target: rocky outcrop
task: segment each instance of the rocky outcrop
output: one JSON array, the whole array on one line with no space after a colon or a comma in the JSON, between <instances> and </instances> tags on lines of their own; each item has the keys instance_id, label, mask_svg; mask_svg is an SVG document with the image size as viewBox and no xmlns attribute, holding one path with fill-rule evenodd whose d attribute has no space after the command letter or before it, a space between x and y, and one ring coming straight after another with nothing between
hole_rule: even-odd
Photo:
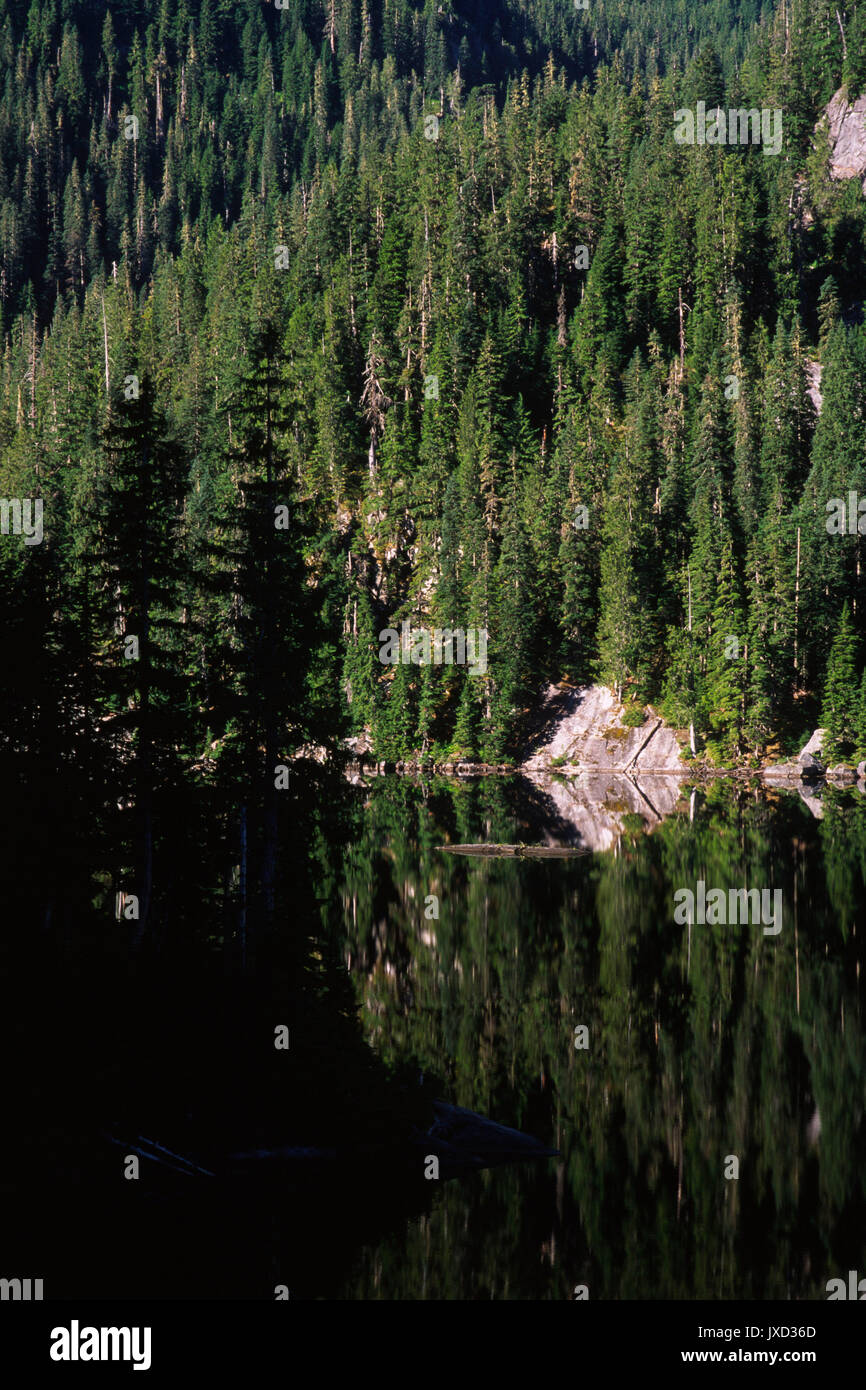
<instances>
[{"instance_id":1,"label":"rocky outcrop","mask_svg":"<svg viewBox=\"0 0 866 1390\"><path fill-rule=\"evenodd\" d=\"M845 88L840 88L834 95L825 110L831 151L830 166L831 177L837 179L862 178L866 172L866 95L861 96L850 104ZM863 178L863 191L866 193L866 178Z\"/></svg>"},{"instance_id":2,"label":"rocky outcrop","mask_svg":"<svg viewBox=\"0 0 866 1390\"><path fill-rule=\"evenodd\" d=\"M798 756L797 763L810 764L821 762L820 756L826 737L826 730L817 728L813 733L808 741Z\"/></svg>"},{"instance_id":3,"label":"rocky outcrop","mask_svg":"<svg viewBox=\"0 0 866 1390\"><path fill-rule=\"evenodd\" d=\"M765 782L771 785L777 784L794 785L799 784L814 785L824 779L825 769L819 765L801 765L795 761L781 764L775 764L764 769L762 775Z\"/></svg>"},{"instance_id":4,"label":"rocky outcrop","mask_svg":"<svg viewBox=\"0 0 866 1390\"><path fill-rule=\"evenodd\" d=\"M536 727L521 769L527 774L557 770L568 776L581 772L599 771L635 775L649 773L681 774L685 771L680 745L675 733L650 707L646 709L644 722L638 727L628 727L622 722L623 706L610 689L602 686L570 687L550 686L545 693Z\"/></svg>"},{"instance_id":5,"label":"rocky outcrop","mask_svg":"<svg viewBox=\"0 0 866 1390\"><path fill-rule=\"evenodd\" d=\"M825 736L825 730L817 729L812 735L804 747L793 762L771 765L763 770L764 780L769 783L795 784L800 783L813 783L821 780L825 774L825 766L820 756Z\"/></svg>"},{"instance_id":6,"label":"rocky outcrop","mask_svg":"<svg viewBox=\"0 0 866 1390\"><path fill-rule=\"evenodd\" d=\"M822 728L813 733L795 761L769 766L762 771L766 785L797 792L812 814L818 819L823 818L824 810L821 799L822 794L828 784L835 787L854 787L862 794L866 794L866 761L859 763L856 769L846 764L838 764L828 768L823 758L823 750L826 734Z\"/></svg>"},{"instance_id":7,"label":"rocky outcrop","mask_svg":"<svg viewBox=\"0 0 866 1390\"><path fill-rule=\"evenodd\" d=\"M555 844L572 843L600 852L611 848L621 839L627 818L650 829L675 809L681 793L681 779L685 772L680 744L673 730L650 708L645 709L643 722L635 728L623 724L624 707L609 688L601 686L580 687L550 686L545 692L520 772L532 785L543 816L545 842Z\"/></svg>"},{"instance_id":8,"label":"rocky outcrop","mask_svg":"<svg viewBox=\"0 0 866 1390\"><path fill-rule=\"evenodd\" d=\"M857 774L854 769L849 766L843 764L839 764L827 770L826 775L827 780L837 785L853 785L857 780Z\"/></svg>"}]
</instances>

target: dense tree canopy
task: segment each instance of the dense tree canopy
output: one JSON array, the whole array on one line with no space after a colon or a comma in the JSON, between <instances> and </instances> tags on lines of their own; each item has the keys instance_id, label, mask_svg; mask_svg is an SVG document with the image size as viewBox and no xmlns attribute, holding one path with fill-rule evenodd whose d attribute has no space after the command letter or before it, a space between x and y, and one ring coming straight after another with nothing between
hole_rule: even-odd
<instances>
[{"instance_id":1,"label":"dense tree canopy","mask_svg":"<svg viewBox=\"0 0 866 1390\"><path fill-rule=\"evenodd\" d=\"M863 629L861 533L827 531L827 503L866 486L865 200L858 180L831 180L821 108L844 81L852 96L866 88L866 10L819 0L618 3L574 9L552 1L454 6L393 0L304 0L285 9L256 0L184 0L106 5L46 2L2 6L0 126L0 487L6 497L44 499L44 541L1 537L4 649L17 654L4 679L10 746L101 738L153 768L214 753L234 776L262 753L262 772L300 747L369 728L382 756L508 753L541 682L603 678L640 703L655 698L717 758L758 752L821 710L832 634ZM776 157L752 145L677 144L674 111L700 103L782 111L784 143ZM401 626L489 631L486 668L379 661L380 631ZM818 420L806 388L819 370L823 409ZM124 633L139 637L138 667L124 656Z\"/></svg>"}]
</instances>

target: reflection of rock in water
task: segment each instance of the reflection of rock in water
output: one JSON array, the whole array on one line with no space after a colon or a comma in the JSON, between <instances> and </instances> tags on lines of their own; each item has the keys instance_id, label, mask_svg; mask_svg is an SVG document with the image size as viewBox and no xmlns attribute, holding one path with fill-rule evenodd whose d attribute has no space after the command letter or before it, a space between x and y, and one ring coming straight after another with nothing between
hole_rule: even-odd
<instances>
[{"instance_id":1,"label":"reflection of rock in water","mask_svg":"<svg viewBox=\"0 0 866 1390\"><path fill-rule=\"evenodd\" d=\"M805 804L816 819L823 819L824 811L820 797L811 794L804 786L798 788L800 798Z\"/></svg>"},{"instance_id":2,"label":"reflection of rock in water","mask_svg":"<svg viewBox=\"0 0 866 1390\"><path fill-rule=\"evenodd\" d=\"M793 781L779 784L770 782L770 792L773 799L792 800L796 797L800 802L806 806L813 817L818 820L824 819L824 808L822 800L822 786L802 781Z\"/></svg>"},{"instance_id":3,"label":"reflection of rock in water","mask_svg":"<svg viewBox=\"0 0 866 1390\"><path fill-rule=\"evenodd\" d=\"M544 844L579 844L596 851L610 850L622 835L625 815L640 816L648 829L674 811L680 798L681 781L673 776L642 776L639 780L615 773L587 773L567 780L538 773L520 778L525 813Z\"/></svg>"}]
</instances>

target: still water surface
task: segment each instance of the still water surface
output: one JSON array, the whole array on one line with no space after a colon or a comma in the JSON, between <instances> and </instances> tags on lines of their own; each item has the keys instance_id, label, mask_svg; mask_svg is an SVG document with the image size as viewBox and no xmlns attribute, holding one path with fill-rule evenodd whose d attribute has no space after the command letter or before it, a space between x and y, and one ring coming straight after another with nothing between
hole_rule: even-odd
<instances>
[{"instance_id":1,"label":"still water surface","mask_svg":"<svg viewBox=\"0 0 866 1390\"><path fill-rule=\"evenodd\" d=\"M363 1245L337 1295L357 1299L567 1299L583 1284L591 1299L824 1299L826 1280L866 1266L866 1042L863 1025L863 896L866 871L866 798L829 792L808 806L797 794L744 793L722 783L668 802L671 814L636 816L615 786L562 819L563 792L500 779L422 787L382 778L361 795L350 843L334 849L340 860L341 953L357 990L366 1037L386 1062L413 1065L444 1098L536 1136L559 1150L559 1157L429 1185L429 1207ZM708 887L782 890L782 929L772 936L759 925L675 924L674 893L701 881ZM465 842L586 844L594 840L612 847L573 858L481 858L443 852L443 844Z\"/></svg>"},{"instance_id":2,"label":"still water surface","mask_svg":"<svg viewBox=\"0 0 866 1390\"><path fill-rule=\"evenodd\" d=\"M118 842L109 873L103 837L45 861L23 818L8 818L4 887L14 929L0 940L5 988L0 1016L9 1140L0 1163L5 1274L45 1278L46 1297L274 1299L278 1286L299 1299L570 1299L582 1284L591 1299L825 1299L827 1280L866 1270L866 1053L863 962L866 799L855 792L811 798L749 791L723 781L688 795L674 783L443 781L422 785L396 776L353 787L333 778L327 795L293 791L283 804L274 932L260 935L255 975L240 970L239 943L252 944L254 897L245 908L240 808L233 801L198 792L177 809L173 793L158 817L153 928L134 972L114 912L114 888L127 882L132 849ZM425 1181L422 1156L404 1144L427 1104L418 1105L420 1091L534 1135L559 1156L446 1181ZM716 888L782 892L781 929L675 921L675 893ZM472 857L445 847L474 842L579 847L577 857ZM143 1159L139 1181L124 1180L126 1157L141 1135L182 1157L179 1171ZM290 1029L291 1049L274 1051L274 1024ZM289 1147L338 1156L284 1159ZM250 835L250 884L260 862Z\"/></svg>"}]
</instances>

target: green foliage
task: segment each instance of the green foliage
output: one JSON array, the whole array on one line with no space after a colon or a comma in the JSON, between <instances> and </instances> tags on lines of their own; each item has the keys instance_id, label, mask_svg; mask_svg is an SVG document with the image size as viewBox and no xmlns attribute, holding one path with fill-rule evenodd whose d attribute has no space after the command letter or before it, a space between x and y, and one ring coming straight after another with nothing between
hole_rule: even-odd
<instances>
[{"instance_id":1,"label":"green foliage","mask_svg":"<svg viewBox=\"0 0 866 1390\"><path fill-rule=\"evenodd\" d=\"M866 487L866 335L856 307L866 301L866 209L858 182L829 178L826 136L811 137L823 105L842 82L863 83L861 12L826 0L702 0L684 13L659 0L574 11L552 0L441 12L433 6L236 6L166 0L159 6L118 6L12 6L0 32L7 77L0 105L0 482L10 498L44 488L49 551L28 563L4 553L4 570L33 589L15 598L10 623L62 613L42 660L9 676L10 729L25 730L23 707L88 711L90 739L104 714L133 729L144 707L155 757L167 766L215 744L245 759L371 730L384 757L405 757L427 748L501 758L519 745L523 715L549 679L604 680L644 701L656 698L722 758L757 751L818 702L827 678L827 636L846 602L858 633L866 601L860 534L826 535L826 502ZM381 669L377 633L407 612L418 625L489 631L489 669ZM784 109L785 158L749 148L675 145L672 112L699 102ZM149 384L149 419L133 426L155 451L151 490L106 429L137 418L122 390L133 372ZM136 679L104 664L138 594L148 588L149 654ZM804 386L819 359L824 406L817 426ZM289 529L271 535L262 520L272 503L289 508Z\"/></svg>"},{"instance_id":2,"label":"green foliage","mask_svg":"<svg viewBox=\"0 0 866 1390\"><path fill-rule=\"evenodd\" d=\"M826 732L824 754L827 759L848 758L860 742L860 697L862 682L857 681L858 652L859 642L853 627L847 602L843 608L830 650L821 713L821 724Z\"/></svg>"},{"instance_id":3,"label":"green foliage","mask_svg":"<svg viewBox=\"0 0 866 1390\"><path fill-rule=\"evenodd\" d=\"M632 728L641 727L645 722L645 714L643 708L638 705L628 705L625 710L621 718L622 724L628 728Z\"/></svg>"}]
</instances>

